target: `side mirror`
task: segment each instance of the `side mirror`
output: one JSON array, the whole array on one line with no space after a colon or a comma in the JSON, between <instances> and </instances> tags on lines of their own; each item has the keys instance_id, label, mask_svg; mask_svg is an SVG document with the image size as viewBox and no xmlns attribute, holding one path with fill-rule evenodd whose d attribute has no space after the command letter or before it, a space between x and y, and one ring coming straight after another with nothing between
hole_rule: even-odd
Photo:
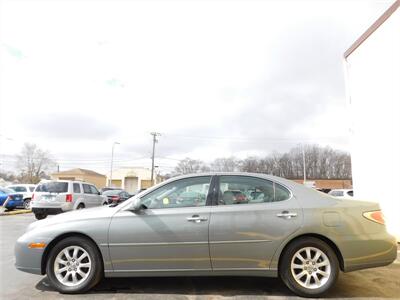
<instances>
[{"instance_id":1,"label":"side mirror","mask_svg":"<svg viewBox=\"0 0 400 300\"><path fill-rule=\"evenodd\" d=\"M143 204L141 204L140 198L137 198L134 202L130 208L130 210L136 213L138 213L148 208Z\"/></svg>"}]
</instances>

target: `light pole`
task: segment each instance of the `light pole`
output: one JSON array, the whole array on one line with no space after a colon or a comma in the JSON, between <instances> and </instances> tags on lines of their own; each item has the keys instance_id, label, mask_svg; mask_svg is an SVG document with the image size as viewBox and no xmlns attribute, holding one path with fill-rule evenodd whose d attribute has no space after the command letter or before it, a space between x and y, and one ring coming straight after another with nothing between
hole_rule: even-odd
<instances>
[{"instance_id":1,"label":"light pole","mask_svg":"<svg viewBox=\"0 0 400 300\"><path fill-rule=\"evenodd\" d=\"M114 147L117 143L118 145L121 143L117 142L114 142L112 146L111 164L110 171L109 187L112 187L112 178L113 164L114 148Z\"/></svg>"}]
</instances>

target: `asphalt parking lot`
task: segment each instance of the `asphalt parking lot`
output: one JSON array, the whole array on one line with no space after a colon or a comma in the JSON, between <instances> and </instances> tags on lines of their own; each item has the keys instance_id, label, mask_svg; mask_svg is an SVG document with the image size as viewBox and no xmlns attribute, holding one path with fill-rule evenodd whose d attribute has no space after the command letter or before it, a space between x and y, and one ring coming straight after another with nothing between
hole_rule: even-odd
<instances>
[{"instance_id":1,"label":"asphalt parking lot","mask_svg":"<svg viewBox=\"0 0 400 300\"><path fill-rule=\"evenodd\" d=\"M1 274L0 283L0 299L119 299L221 299L225 298L246 299L287 299L298 298L289 291L279 279L268 278L232 277L216 277L204 278L200 277L190 278L186 277L176 278L141 278L105 279L90 293L82 295L61 295L50 286L46 277L24 273L15 269L13 249L16 239L24 232L27 225L35 220L33 214L21 214L12 216L4 216L0 217L1 238L0 243L1 258L0 265ZM400 255L395 263L387 267L364 270L345 274L341 273L337 285L326 297L330 299L354 298L359 299L400 299Z\"/></svg>"}]
</instances>

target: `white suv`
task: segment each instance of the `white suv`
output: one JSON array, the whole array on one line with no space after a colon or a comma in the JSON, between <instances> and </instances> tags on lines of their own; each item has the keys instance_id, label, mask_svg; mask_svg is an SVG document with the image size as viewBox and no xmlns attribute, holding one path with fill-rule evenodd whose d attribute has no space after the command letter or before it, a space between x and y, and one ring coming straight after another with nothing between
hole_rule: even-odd
<instances>
[{"instance_id":1,"label":"white suv","mask_svg":"<svg viewBox=\"0 0 400 300\"><path fill-rule=\"evenodd\" d=\"M30 203L32 196L33 193L36 186L37 185L31 184L16 184L6 187L16 192L23 195L24 204L24 208L27 209L31 208L30 207Z\"/></svg>"},{"instance_id":2,"label":"white suv","mask_svg":"<svg viewBox=\"0 0 400 300\"><path fill-rule=\"evenodd\" d=\"M59 181L50 181L42 183L39 183L34 192L31 202L31 208L37 220L43 219L50 215L56 214L71 210L99 206L108 204L106 196L102 196L94 185L86 182L61 180Z\"/></svg>"}]
</instances>

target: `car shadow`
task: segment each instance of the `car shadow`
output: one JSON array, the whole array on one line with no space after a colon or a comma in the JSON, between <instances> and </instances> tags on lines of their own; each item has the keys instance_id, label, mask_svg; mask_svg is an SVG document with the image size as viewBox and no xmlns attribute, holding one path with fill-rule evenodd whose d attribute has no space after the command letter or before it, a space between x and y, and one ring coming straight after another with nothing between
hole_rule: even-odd
<instances>
[{"instance_id":1,"label":"car shadow","mask_svg":"<svg viewBox=\"0 0 400 300\"><path fill-rule=\"evenodd\" d=\"M167 296L175 295L178 296L219 296L223 297L244 296L252 297L269 296L298 298L284 284L280 279L276 278L248 277L146 277L138 278L110 278L104 279L94 288L88 293L93 295L127 294ZM345 274L342 273L336 285L324 298L389 298L398 299L399 288L388 293L383 291L386 287L383 285L382 289L376 288L377 284L381 286L384 280L375 282L364 283L363 276L355 273ZM36 288L43 292L56 292L54 288L50 285L48 278L44 277L41 281L37 283Z\"/></svg>"}]
</instances>

